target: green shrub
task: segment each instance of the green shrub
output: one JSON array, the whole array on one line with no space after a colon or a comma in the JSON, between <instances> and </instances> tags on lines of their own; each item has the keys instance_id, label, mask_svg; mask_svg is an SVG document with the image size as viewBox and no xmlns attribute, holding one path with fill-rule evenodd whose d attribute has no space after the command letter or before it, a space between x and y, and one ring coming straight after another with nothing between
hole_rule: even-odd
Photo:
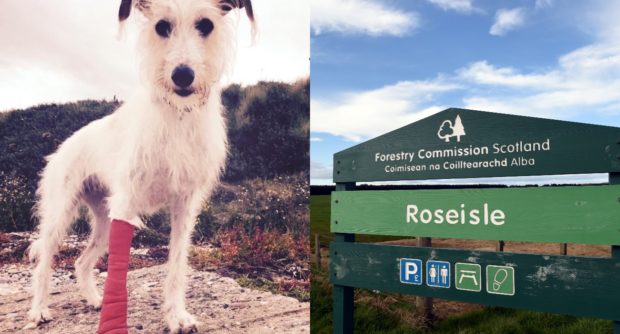
<instances>
[{"instance_id":1,"label":"green shrub","mask_svg":"<svg viewBox=\"0 0 620 334\"><path fill-rule=\"evenodd\" d=\"M201 214L196 227L195 240L212 241L220 229L244 229L248 234L257 228L276 231L283 234L290 233L298 237L307 237L309 232L309 197L308 176L307 171L293 175L276 177L272 179L257 178L243 181L235 185L229 184L224 184L218 188Z\"/></svg>"},{"instance_id":2,"label":"green shrub","mask_svg":"<svg viewBox=\"0 0 620 334\"><path fill-rule=\"evenodd\" d=\"M45 156L53 153L62 142L74 132L85 125L110 113L119 106L119 102L93 101L88 100L73 103L42 105L23 110L19 110L1 113L0 122L0 185L0 231L21 231L32 230L36 225L36 218L32 216L36 190L39 179L39 174L45 165ZM76 227L79 232L89 231L86 216L82 213Z\"/></svg>"},{"instance_id":3,"label":"green shrub","mask_svg":"<svg viewBox=\"0 0 620 334\"><path fill-rule=\"evenodd\" d=\"M132 242L133 246L146 246L150 247L167 245L169 241L170 226L169 221L169 215L167 211L161 210L153 215L140 217L146 226L146 228L137 231Z\"/></svg>"},{"instance_id":4,"label":"green shrub","mask_svg":"<svg viewBox=\"0 0 620 334\"><path fill-rule=\"evenodd\" d=\"M217 248L209 250L195 248L190 257L191 264L198 269L213 268L211 267L231 269L237 273L247 275L251 278L257 278L257 272L276 272L288 278L279 282L284 291L290 291L300 288L306 288L309 280L309 262L310 250L308 238L272 230L264 230L256 226L251 232L241 229L228 228L220 231L215 239L214 243Z\"/></svg>"},{"instance_id":5,"label":"green shrub","mask_svg":"<svg viewBox=\"0 0 620 334\"><path fill-rule=\"evenodd\" d=\"M230 153L224 178L228 181L236 181L255 177L272 178L279 175L291 174L307 170L309 163L309 81L305 80L292 85L281 83L261 82L256 85L241 89L234 85L228 88L223 95L223 100L228 110Z\"/></svg>"},{"instance_id":6,"label":"green shrub","mask_svg":"<svg viewBox=\"0 0 620 334\"><path fill-rule=\"evenodd\" d=\"M34 197L33 192L28 186L28 182L24 177L7 175L0 170L0 225L3 231L9 232L29 230L33 229L35 223L31 213L34 203Z\"/></svg>"},{"instance_id":7,"label":"green shrub","mask_svg":"<svg viewBox=\"0 0 620 334\"><path fill-rule=\"evenodd\" d=\"M236 183L255 178L271 178L307 170L309 165L308 150L309 110L309 80L303 80L293 84L270 82L261 82L256 85L247 87L232 85L222 92L222 100L226 110L230 148L230 154L223 181ZM54 152L61 143L74 132L92 121L108 115L119 106L120 102L116 101L80 101L75 103L42 105L23 110L8 111L0 114L0 169L3 176L0 186L0 195L5 199L0 205L0 231L21 231L34 229L36 222L31 216L39 174L45 165L44 157ZM167 234L166 225L159 224L164 218L152 222L150 217L147 222L153 225L153 230ZM201 238L211 238L215 230L203 224L200 230ZM76 227L80 231L87 231L86 217L82 215ZM207 211L201 215L200 222L214 221ZM142 235L145 242L152 236Z\"/></svg>"}]
</instances>

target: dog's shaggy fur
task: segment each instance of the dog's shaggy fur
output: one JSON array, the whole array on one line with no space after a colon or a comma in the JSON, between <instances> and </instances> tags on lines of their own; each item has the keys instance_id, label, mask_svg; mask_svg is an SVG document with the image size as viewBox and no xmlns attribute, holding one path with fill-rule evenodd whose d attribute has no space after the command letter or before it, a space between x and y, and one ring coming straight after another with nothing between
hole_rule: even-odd
<instances>
[{"instance_id":1,"label":"dog's shaggy fur","mask_svg":"<svg viewBox=\"0 0 620 334\"><path fill-rule=\"evenodd\" d=\"M185 310L185 295L188 248L195 221L203 203L216 185L224 164L227 152L226 132L220 99L220 81L234 57L234 22L227 13L233 9L245 7L249 17L254 20L250 0L138 0L134 2L123 0L119 14L120 21L124 21L133 7L141 12L146 19L140 37L142 55L141 70L143 85L136 94L112 114L89 124L70 137L49 157L39 185L37 215L40 221L39 238L31 245L30 257L36 264L33 274L33 299L29 317L31 323L38 324L51 319L48 307L52 262L66 231L77 215L78 207L83 204L90 208L92 232L87 246L76 263L76 273L80 289L90 306L99 307L102 299L97 290L92 270L97 260L106 252L111 219L125 220L139 228L143 224L138 216L151 214L162 208L170 209L171 229L167 278L164 284L164 315L171 332L185 332L196 325L196 319ZM173 77L180 67L185 68L185 82L180 85ZM187 85L189 75L187 69L191 69L191 83Z\"/></svg>"}]
</instances>

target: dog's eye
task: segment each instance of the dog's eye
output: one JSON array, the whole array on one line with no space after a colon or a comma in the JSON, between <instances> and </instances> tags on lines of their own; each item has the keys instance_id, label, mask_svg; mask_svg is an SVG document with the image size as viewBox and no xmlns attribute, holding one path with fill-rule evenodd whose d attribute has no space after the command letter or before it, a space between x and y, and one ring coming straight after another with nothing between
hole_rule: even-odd
<instances>
[{"instance_id":1,"label":"dog's eye","mask_svg":"<svg viewBox=\"0 0 620 334\"><path fill-rule=\"evenodd\" d=\"M165 38L169 37L170 33L171 33L172 29L171 23L165 20L161 20L159 21L158 21L155 27L155 29L158 35L164 38Z\"/></svg>"},{"instance_id":2,"label":"dog's eye","mask_svg":"<svg viewBox=\"0 0 620 334\"><path fill-rule=\"evenodd\" d=\"M214 28L213 22L207 18L203 18L203 19L198 20L195 25L196 29L200 32L201 36L206 37L211 33Z\"/></svg>"}]
</instances>

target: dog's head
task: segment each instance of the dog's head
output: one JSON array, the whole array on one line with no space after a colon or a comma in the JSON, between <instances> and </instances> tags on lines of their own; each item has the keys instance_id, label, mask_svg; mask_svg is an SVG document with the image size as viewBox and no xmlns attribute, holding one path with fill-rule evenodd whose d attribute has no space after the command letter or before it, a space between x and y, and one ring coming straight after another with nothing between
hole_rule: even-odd
<instances>
[{"instance_id":1,"label":"dog's head","mask_svg":"<svg viewBox=\"0 0 620 334\"><path fill-rule=\"evenodd\" d=\"M231 69L230 65L234 58L235 46L234 24L228 17L230 12L236 9L244 9L249 19L254 23L254 16L251 0L122 0L119 11L119 21L127 20L133 8L139 10L147 19L140 37L142 56L142 71L154 95L178 110L189 110L206 103L212 86L221 80L222 74Z\"/></svg>"}]
</instances>

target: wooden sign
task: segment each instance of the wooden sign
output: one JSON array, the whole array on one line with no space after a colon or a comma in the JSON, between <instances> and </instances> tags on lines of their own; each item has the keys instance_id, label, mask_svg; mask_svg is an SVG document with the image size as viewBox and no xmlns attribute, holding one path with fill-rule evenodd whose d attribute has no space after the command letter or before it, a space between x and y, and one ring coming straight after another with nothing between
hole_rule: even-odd
<instances>
[{"instance_id":1,"label":"wooden sign","mask_svg":"<svg viewBox=\"0 0 620 334\"><path fill-rule=\"evenodd\" d=\"M620 260L611 258L579 257L461 250L396 246L356 243L333 242L330 247L331 271L331 282L336 285L390 292L432 297L481 304L610 319L620 319L620 292L617 279L620 275ZM401 281L401 270L408 269L411 273L415 267L401 268L401 259L421 260L421 284L408 284ZM433 285L425 263L433 261L447 263L449 271L442 275L437 271L435 278L440 283L444 276L449 286ZM457 266L466 268L457 271Z\"/></svg>"},{"instance_id":2,"label":"wooden sign","mask_svg":"<svg viewBox=\"0 0 620 334\"><path fill-rule=\"evenodd\" d=\"M614 320L614 333L620 333L620 256L620 227L620 128L459 109L448 109L427 118L335 154L334 159L334 180L337 185L331 199L331 230L336 235L330 247L330 277L333 284L334 333L353 333L353 288L362 288L500 306L595 317ZM355 234L382 235L612 245L612 258L578 257L472 251L353 243ZM610 185L590 186L395 191L353 191L357 182L570 174L577 173L610 173Z\"/></svg>"},{"instance_id":3,"label":"wooden sign","mask_svg":"<svg viewBox=\"0 0 620 334\"><path fill-rule=\"evenodd\" d=\"M620 129L612 127L561 121L452 108L444 111L335 154L333 182L350 182L465 178L593 173L620 172Z\"/></svg>"},{"instance_id":4,"label":"wooden sign","mask_svg":"<svg viewBox=\"0 0 620 334\"><path fill-rule=\"evenodd\" d=\"M520 188L429 190L361 191L347 192L333 192L332 197L331 232L346 233L399 236L416 236L469 239L568 243L611 245L620 241L620 185L597 186L536 187Z\"/></svg>"}]
</instances>

